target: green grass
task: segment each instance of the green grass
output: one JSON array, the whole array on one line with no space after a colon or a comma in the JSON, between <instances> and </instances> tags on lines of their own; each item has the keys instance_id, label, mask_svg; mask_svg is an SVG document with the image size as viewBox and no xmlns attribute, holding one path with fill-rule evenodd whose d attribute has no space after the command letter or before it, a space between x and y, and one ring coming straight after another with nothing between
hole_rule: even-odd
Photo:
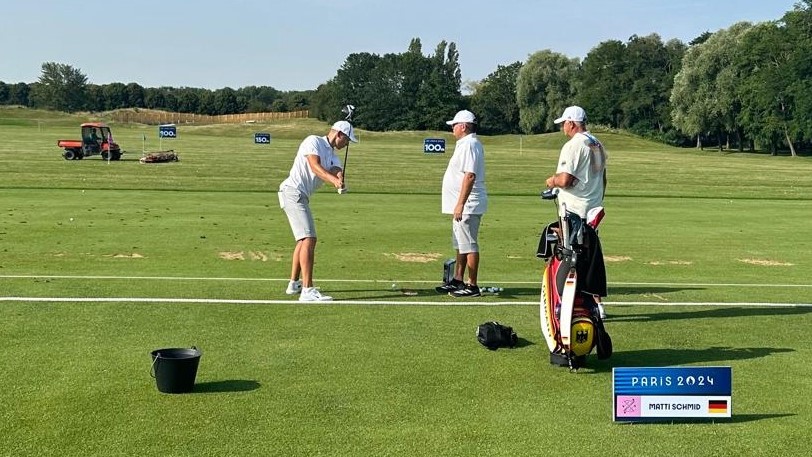
<instances>
[{"instance_id":1,"label":"green grass","mask_svg":"<svg viewBox=\"0 0 812 457\"><path fill-rule=\"evenodd\" d=\"M495 306L433 306L458 303L433 293L445 259L451 255L448 217L439 214L439 186L449 155L423 156L422 138L441 137L453 146L449 132L360 132L361 143L351 145L347 179L352 193L340 196L326 188L312 199L319 237L315 275L317 285L341 302L324 306L281 303L293 240L274 194L305 134L326 132L326 125L311 119L247 126L179 126L180 139L158 143L155 126L113 125L113 135L127 152L121 162L61 160L56 139L78 137L81 118L5 107L0 116L0 297L27 297L29 301L0 301L0 455L114 456L119 455L537 455L592 452L608 455L795 455L807 442L810 340L811 308L809 211L811 159L674 149L620 133L598 132L611 154L607 214L601 231L610 283L609 329L617 351L609 361L594 360L577 374L549 365L535 305L542 262L534 257L540 228L555 216L552 205L537 198L545 177L553 170L564 135L484 137L491 208L483 220L481 284L505 286L505 293L477 301ZM612 366L723 365L733 367L733 419L717 423L691 422L629 426L611 423ZM194 345L203 352L194 395L160 395L150 377L150 350ZM519 348L489 352L473 338L477 324L494 319L513 326L522 340ZM148 136L147 150L175 148L180 163L140 165L143 135ZM270 147L252 144L255 130L273 134ZM197 299L268 300L272 303L205 303ZM390 285L417 290L418 297L404 297ZM156 299L151 302L98 301L127 297ZM402 261L405 253L421 255L425 262ZM54 302L52 298L90 298L79 302Z\"/></svg>"}]
</instances>

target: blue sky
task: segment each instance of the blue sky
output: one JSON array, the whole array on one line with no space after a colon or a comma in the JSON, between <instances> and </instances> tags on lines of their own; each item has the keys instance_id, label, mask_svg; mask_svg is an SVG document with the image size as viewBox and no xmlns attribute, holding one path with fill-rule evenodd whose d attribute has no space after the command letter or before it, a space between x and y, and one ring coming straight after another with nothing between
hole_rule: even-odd
<instances>
[{"instance_id":1,"label":"blue sky","mask_svg":"<svg viewBox=\"0 0 812 457\"><path fill-rule=\"evenodd\" d=\"M499 66L526 60L530 54L547 48L580 59L601 42L612 39L626 42L631 35L659 34L663 40L678 39L686 43L706 31L714 32L740 21L760 22L780 19L796 0L579 0L568 3L543 0L468 1L278 0L173 0L85 0L81 2L50 0L9 0L0 7L0 82L34 82L39 78L43 61L69 64L85 73L91 83L134 82L146 87L179 86L214 89L264 85L287 91L312 89L332 78L350 53L367 52L379 54L404 52L412 38L421 38L424 54L431 54L441 39L458 44L463 81L482 80Z\"/></svg>"}]
</instances>

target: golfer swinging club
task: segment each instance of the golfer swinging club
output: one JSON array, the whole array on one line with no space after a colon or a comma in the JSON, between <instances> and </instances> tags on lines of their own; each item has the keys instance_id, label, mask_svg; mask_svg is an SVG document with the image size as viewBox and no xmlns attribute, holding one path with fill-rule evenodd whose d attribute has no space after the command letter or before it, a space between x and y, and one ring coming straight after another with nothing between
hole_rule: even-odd
<instances>
[{"instance_id":1,"label":"golfer swinging club","mask_svg":"<svg viewBox=\"0 0 812 457\"><path fill-rule=\"evenodd\" d=\"M342 164L335 151L348 146L349 142L357 142L352 125L347 120L335 122L326 136L311 135L302 140L288 177L280 185L278 194L281 207L287 215L296 243L292 257L290 280L286 290L287 295L300 294L299 301L307 302L318 301L331 301L332 297L320 293L313 285L313 270L315 249L317 240L314 220L309 204L310 197L324 182L328 182L338 189L344 189L344 176Z\"/></svg>"}]
</instances>

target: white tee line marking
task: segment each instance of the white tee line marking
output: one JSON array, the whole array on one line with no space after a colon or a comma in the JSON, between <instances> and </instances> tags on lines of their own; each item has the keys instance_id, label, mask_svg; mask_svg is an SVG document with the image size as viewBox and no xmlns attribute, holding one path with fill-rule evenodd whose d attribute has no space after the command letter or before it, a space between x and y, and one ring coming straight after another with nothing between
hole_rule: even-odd
<instances>
[{"instance_id":1,"label":"white tee line marking","mask_svg":"<svg viewBox=\"0 0 812 457\"><path fill-rule=\"evenodd\" d=\"M287 282L288 278L249 278L227 277L192 277L170 276L112 276L54 275L0 275L0 279L66 279L111 280L155 280L178 281L232 281ZM812 284L787 284L765 283L683 283L661 282L610 282L608 286L626 286L630 285L649 286L669 286L678 287L682 286L705 287L758 287L781 288L812 288ZM323 279L319 278L316 282L349 283L372 283L389 284L393 281L404 284L439 284L440 281L424 280L403 280L395 278L389 279ZM540 279L536 281L478 281L483 284L492 283L518 285L540 285Z\"/></svg>"},{"instance_id":2,"label":"white tee line marking","mask_svg":"<svg viewBox=\"0 0 812 457\"><path fill-rule=\"evenodd\" d=\"M0 297L0 302L54 302L117 303L190 303L213 304L285 304L308 305L400 305L413 306L417 305L426 306L538 306L538 302L527 302L449 301L412 301L408 300L394 301L368 300L336 300L329 302L300 302L296 299L290 300L276 300L180 298L135 297ZM653 302L603 302L607 305L654 306L704 306L739 307L812 307L812 303L772 303L738 302L733 303L723 302L675 302L671 303Z\"/></svg>"}]
</instances>

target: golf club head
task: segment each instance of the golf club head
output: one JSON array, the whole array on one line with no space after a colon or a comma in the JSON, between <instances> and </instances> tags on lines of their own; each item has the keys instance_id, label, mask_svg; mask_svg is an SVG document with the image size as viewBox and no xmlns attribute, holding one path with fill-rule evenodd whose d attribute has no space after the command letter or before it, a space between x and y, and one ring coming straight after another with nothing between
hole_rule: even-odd
<instances>
[{"instance_id":1,"label":"golf club head","mask_svg":"<svg viewBox=\"0 0 812 457\"><path fill-rule=\"evenodd\" d=\"M351 121L355 110L355 106L350 104L346 104L344 108L341 109L342 113L346 115L344 120Z\"/></svg>"},{"instance_id":2,"label":"golf club head","mask_svg":"<svg viewBox=\"0 0 812 457\"><path fill-rule=\"evenodd\" d=\"M347 193L348 192L348 188L346 187L342 187L337 189L337 193L342 195Z\"/></svg>"}]
</instances>

